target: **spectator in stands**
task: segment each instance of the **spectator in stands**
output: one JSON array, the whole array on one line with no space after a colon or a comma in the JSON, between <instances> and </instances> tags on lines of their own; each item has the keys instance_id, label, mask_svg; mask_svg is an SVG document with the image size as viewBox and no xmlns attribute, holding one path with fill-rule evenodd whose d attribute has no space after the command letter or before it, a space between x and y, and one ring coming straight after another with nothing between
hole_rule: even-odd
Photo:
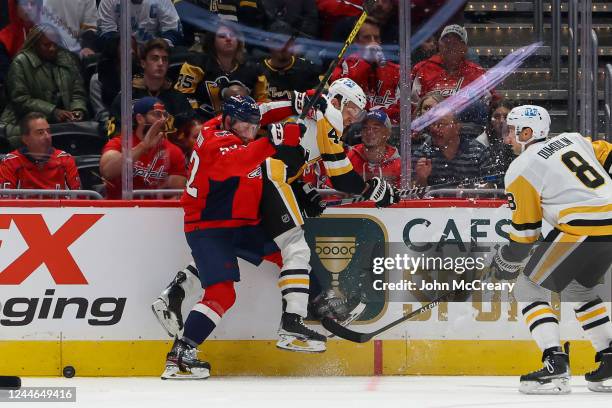
<instances>
[{"instance_id":1,"label":"spectator in stands","mask_svg":"<svg viewBox=\"0 0 612 408\"><path fill-rule=\"evenodd\" d=\"M9 71L7 85L7 92L9 99L9 103L0 117L0 125L4 125L11 144L15 147L20 146L19 128L18 124L21 118L31 111L42 112L50 123L82 121L87 115L87 99L78 64L72 54L58 45L60 40L59 34L54 27L44 24L40 24L31 29L21 50L14 58Z\"/></svg>"},{"instance_id":2,"label":"spectator in stands","mask_svg":"<svg viewBox=\"0 0 612 408\"><path fill-rule=\"evenodd\" d=\"M415 65L422 61L430 58L434 56L438 51L437 39L434 35L423 42L411 55L411 64Z\"/></svg>"},{"instance_id":3,"label":"spectator in stands","mask_svg":"<svg viewBox=\"0 0 612 408\"><path fill-rule=\"evenodd\" d=\"M354 169L366 180L371 179L373 177L380 177L399 188L401 176L401 161L400 156L396 148L387 143L390 136L392 127L390 119L383 110L373 110L368 113L363 121L361 136L362 143L355 146L348 152L348 157L352 164Z\"/></svg>"},{"instance_id":4,"label":"spectator in stands","mask_svg":"<svg viewBox=\"0 0 612 408\"><path fill-rule=\"evenodd\" d=\"M174 125L177 131L167 135L169 140L179 147L185 156L186 160L186 168L188 166L195 143L201 129L202 125L200 121L193 117L189 118L181 115L177 117Z\"/></svg>"},{"instance_id":5,"label":"spectator in stands","mask_svg":"<svg viewBox=\"0 0 612 408\"><path fill-rule=\"evenodd\" d=\"M468 179L484 176L491 173L491 159L489 149L471 138L461 136L461 126L454 114L449 112L444 115L428 128L431 135L431 141L425 143L414 151L413 155L414 167L414 179L417 186L424 186L455 182L459 184Z\"/></svg>"},{"instance_id":6,"label":"spectator in stands","mask_svg":"<svg viewBox=\"0 0 612 408\"><path fill-rule=\"evenodd\" d=\"M337 66L330 79L330 84L339 78L346 77L350 78L360 85L368 97L368 109L383 108L394 124L399 122L399 78L400 68L398 64L388 61L385 56L381 47L380 30L378 23L373 18L368 18L361 28L355 40L355 44L359 47L359 51L350 55Z\"/></svg>"},{"instance_id":7,"label":"spectator in stands","mask_svg":"<svg viewBox=\"0 0 612 408\"><path fill-rule=\"evenodd\" d=\"M291 27L283 23L274 23L269 28L269 32L275 35L268 41L270 52L269 56L263 59L261 63L264 75L266 76L269 87L268 100L274 100L291 99L293 91L303 92L309 89L315 88L319 82L319 69L311 62L296 55L294 51L295 42L293 37L291 37L294 31Z\"/></svg>"},{"instance_id":8,"label":"spectator in stands","mask_svg":"<svg viewBox=\"0 0 612 408\"><path fill-rule=\"evenodd\" d=\"M154 39L147 42L144 46L141 53L140 58L141 67L143 71L142 75L135 75L132 82L132 99L139 99L149 96L153 96L162 101L169 115L168 124L170 130L174 129L174 121L177 116L185 116L187 120L192 118L194 114L190 104L185 95L173 88L172 84L166 77L168 70L169 58L171 50L166 41L162 39ZM121 93L119 93L113 102L111 109L111 121L116 124L120 123L121 113ZM121 129L117 128L114 133L112 131L113 124L109 124L109 135L113 135Z\"/></svg>"},{"instance_id":9,"label":"spectator in stands","mask_svg":"<svg viewBox=\"0 0 612 408\"><path fill-rule=\"evenodd\" d=\"M318 13L315 0L262 0L266 16L269 23L267 31L273 31L271 24L282 25L296 32L301 37L307 37L316 38L318 35Z\"/></svg>"},{"instance_id":10,"label":"spectator in stands","mask_svg":"<svg viewBox=\"0 0 612 408\"><path fill-rule=\"evenodd\" d=\"M143 44L151 39L160 37L166 40L170 46L180 45L182 41L182 29L180 20L174 5L171 0L131 0L132 32L139 44ZM116 35L119 31L120 11L120 0L101 0L98 7L98 20L97 24L99 41L103 42L110 36Z\"/></svg>"},{"instance_id":11,"label":"spectator in stands","mask_svg":"<svg viewBox=\"0 0 612 408\"><path fill-rule=\"evenodd\" d=\"M60 33L66 49L83 57L87 57L95 54L97 12L95 0L43 0L42 18L44 22L56 27Z\"/></svg>"},{"instance_id":12,"label":"spectator in stands","mask_svg":"<svg viewBox=\"0 0 612 408\"><path fill-rule=\"evenodd\" d=\"M507 116L514 106L514 105L506 101L503 101L492 106L489 117L490 119L487 124L483 133L477 137L477 141L491 150L491 154L494 167L497 169L496 173L505 173L511 162L515 157L510 146L503 142L502 131L502 127L505 125Z\"/></svg>"},{"instance_id":13,"label":"spectator in stands","mask_svg":"<svg viewBox=\"0 0 612 408\"><path fill-rule=\"evenodd\" d=\"M368 14L370 16L377 21L380 29L380 39L383 44L399 44L399 17L398 4L397 0L377 0ZM357 20L358 16L354 16L341 19L335 26L332 37L332 41L344 42L353 28Z\"/></svg>"},{"instance_id":14,"label":"spectator in stands","mask_svg":"<svg viewBox=\"0 0 612 408\"><path fill-rule=\"evenodd\" d=\"M150 189L180 189L184 188L186 181L185 157L179 148L167 140L165 131L168 114L163 103L159 99L152 97L145 97L135 102L133 106L133 128L134 134L132 151L133 169L133 190ZM123 159L121 135L110 140L106 145L103 150L100 162L100 172L105 182L107 199L120 199L122 190L121 173Z\"/></svg>"},{"instance_id":15,"label":"spectator in stands","mask_svg":"<svg viewBox=\"0 0 612 408\"><path fill-rule=\"evenodd\" d=\"M27 34L33 26L39 22L42 5L42 0L7 0L9 23L0 29L0 88L5 81L11 61L23 45Z\"/></svg>"},{"instance_id":16,"label":"spectator in stands","mask_svg":"<svg viewBox=\"0 0 612 408\"><path fill-rule=\"evenodd\" d=\"M37 112L30 112L23 117L20 122L21 137L24 146L6 155L0 164L0 188L9 189L30 189L77 190L81 188L78 171L74 160L71 155L52 146L51 132L45 114Z\"/></svg>"},{"instance_id":17,"label":"spectator in stands","mask_svg":"<svg viewBox=\"0 0 612 408\"><path fill-rule=\"evenodd\" d=\"M468 40L466 30L458 25L449 25L444 28L439 41L439 53L430 58L415 65L412 70L411 77L413 82L412 93L413 104L416 105L422 96L433 91L440 93L445 98L451 96L474 81L485 73L485 69L473 62L466 59L467 45ZM486 105L499 99L495 92L491 89L484 99Z\"/></svg>"},{"instance_id":18,"label":"spectator in stands","mask_svg":"<svg viewBox=\"0 0 612 408\"><path fill-rule=\"evenodd\" d=\"M246 60L246 56L242 34L237 30L236 26L222 21L213 32L209 32L206 37L204 53L198 53L193 55L182 65L175 89L186 95L197 114L202 120L207 120L219 114L222 100L220 91L232 84L240 84L248 89L251 97L260 102L267 101L268 85L265 75L259 65Z\"/></svg>"},{"instance_id":19,"label":"spectator in stands","mask_svg":"<svg viewBox=\"0 0 612 408\"><path fill-rule=\"evenodd\" d=\"M417 106L415 113L415 118L424 115L434 107L443 101L444 99L439 93L433 92L422 97ZM413 150L418 146L427 141L431 141L431 137L428 132L427 128L420 131L413 131L411 135L412 139L412 143L411 146Z\"/></svg>"},{"instance_id":20,"label":"spectator in stands","mask_svg":"<svg viewBox=\"0 0 612 408\"><path fill-rule=\"evenodd\" d=\"M248 1L240 0L186 0L189 2L201 7L206 10L218 15L223 20L233 22L238 22L245 25L256 28L263 28L265 19L265 7L261 0L252 0Z\"/></svg>"}]
</instances>

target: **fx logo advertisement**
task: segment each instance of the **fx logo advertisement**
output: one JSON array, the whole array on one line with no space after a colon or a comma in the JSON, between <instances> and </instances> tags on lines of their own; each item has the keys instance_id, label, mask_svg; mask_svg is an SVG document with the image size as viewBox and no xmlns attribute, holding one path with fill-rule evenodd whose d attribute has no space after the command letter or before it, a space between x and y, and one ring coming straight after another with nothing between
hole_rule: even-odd
<instances>
[{"instance_id":1,"label":"fx logo advertisement","mask_svg":"<svg viewBox=\"0 0 612 408\"><path fill-rule=\"evenodd\" d=\"M0 270L0 290L4 293L0 298L0 326L27 326L39 320L54 319L84 320L91 326L112 326L121 321L127 298L101 297L61 297L55 294L67 285L82 285L88 289L95 289L87 277L87 271L83 271L70 250L70 246L81 239L85 239L88 232L105 214L73 214L52 233L42 214L0 214L0 235L5 241L0 240L0 259L15 259ZM8 297L10 287L16 287L41 280L46 273L50 274L55 285L37 293L28 293L28 297ZM15 245L9 241L15 239L25 242L27 249L17 256L12 249Z\"/></svg>"}]
</instances>

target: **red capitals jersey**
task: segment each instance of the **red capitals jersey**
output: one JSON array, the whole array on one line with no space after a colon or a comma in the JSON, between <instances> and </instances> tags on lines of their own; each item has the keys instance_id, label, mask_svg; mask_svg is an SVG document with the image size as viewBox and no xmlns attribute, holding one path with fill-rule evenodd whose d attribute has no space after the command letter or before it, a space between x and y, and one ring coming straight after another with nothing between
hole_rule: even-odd
<instances>
[{"instance_id":1,"label":"red capitals jersey","mask_svg":"<svg viewBox=\"0 0 612 408\"><path fill-rule=\"evenodd\" d=\"M367 109L383 109L394 123L399 123L399 102L400 92L399 87L400 69L399 65L388 61L382 66L375 66L366 61L357 52L349 56L336 67L330 79L330 83L340 78L349 78L356 82L365 92L368 100Z\"/></svg>"},{"instance_id":2,"label":"red capitals jersey","mask_svg":"<svg viewBox=\"0 0 612 408\"><path fill-rule=\"evenodd\" d=\"M162 189L168 180L169 176L174 175L186 177L185 160L184 154L177 146L163 138L162 141L157 147L142 154L138 159L133 162L133 190L156 189ZM121 199L122 185L121 176L110 180L105 181L107 194L107 199ZM103 149L102 154L108 151L122 151L122 143L121 136L110 139ZM133 146L137 146L140 142L135 136L133 139Z\"/></svg>"},{"instance_id":3,"label":"red capitals jersey","mask_svg":"<svg viewBox=\"0 0 612 408\"><path fill-rule=\"evenodd\" d=\"M456 75L449 74L443 66L442 59L439 54L420 62L413 67L411 77L413 82L412 91L412 103L416 106L421 97L430 92L435 91L439 93L445 98L455 94L461 89L474 81L486 72L484 68L477 64L468 60L464 60L459 69ZM490 103L492 99L495 100L499 98L494 90L490 89L489 94L485 96L486 103Z\"/></svg>"},{"instance_id":4,"label":"red capitals jersey","mask_svg":"<svg viewBox=\"0 0 612 408\"><path fill-rule=\"evenodd\" d=\"M396 187L399 187L401 178L401 161L400 156L396 148L388 145L385 152L385 156L380 163L372 163L367 160L365 153L365 146L362 144L358 144L351 149L348 153L348 157L352 164L355 171L361 175L366 181L374 177L379 177Z\"/></svg>"},{"instance_id":5,"label":"red capitals jersey","mask_svg":"<svg viewBox=\"0 0 612 408\"><path fill-rule=\"evenodd\" d=\"M28 156L26 149L18 149L6 155L0 164L0 188L11 189L26 189L79 190L81 186L78 171L73 157L69 154L63 151L57 149L53 149L48 160L44 161L36 161Z\"/></svg>"},{"instance_id":6,"label":"red capitals jersey","mask_svg":"<svg viewBox=\"0 0 612 408\"><path fill-rule=\"evenodd\" d=\"M257 224L260 218L259 209L263 183L261 164L267 158L276 153L276 149L267 138L262 138L244 145L241 139L232 133L213 128L202 129L197 141L190 160L189 171L189 179L181 200L185 215L185 232L208 228L228 228Z\"/></svg>"}]
</instances>

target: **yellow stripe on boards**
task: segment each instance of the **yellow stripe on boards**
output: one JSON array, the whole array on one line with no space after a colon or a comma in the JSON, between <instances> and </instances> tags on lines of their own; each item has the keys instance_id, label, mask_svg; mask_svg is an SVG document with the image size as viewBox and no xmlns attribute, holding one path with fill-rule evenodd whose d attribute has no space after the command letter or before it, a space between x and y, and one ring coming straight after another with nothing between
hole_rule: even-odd
<instances>
[{"instance_id":1,"label":"yellow stripe on boards","mask_svg":"<svg viewBox=\"0 0 612 408\"><path fill-rule=\"evenodd\" d=\"M166 354L171 349L172 341L19 341L0 341L0 362L3 372L23 376L60 376L63 367L70 365L74 367L78 376L159 376L163 370ZM518 375L541 368L541 352L532 340L382 340L383 375ZM317 354L293 353L277 349L275 340L209 340L201 348L200 357L211 363L213 376L368 376L374 375L374 342L358 344L340 340L328 340L326 353ZM581 375L595 368L592 345L587 340L572 341L571 366L575 375Z\"/></svg>"}]
</instances>

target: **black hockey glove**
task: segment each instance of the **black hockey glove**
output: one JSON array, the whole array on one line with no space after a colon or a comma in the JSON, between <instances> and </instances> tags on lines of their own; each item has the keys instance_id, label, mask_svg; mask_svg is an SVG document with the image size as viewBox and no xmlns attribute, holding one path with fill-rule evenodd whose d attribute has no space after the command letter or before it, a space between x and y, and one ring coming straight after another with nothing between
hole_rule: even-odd
<instances>
[{"instance_id":1,"label":"black hockey glove","mask_svg":"<svg viewBox=\"0 0 612 408\"><path fill-rule=\"evenodd\" d=\"M302 211L303 215L309 218L319 217L322 214L326 207L326 203L322 199L320 195L314 187L308 183L305 183L301 181L295 181L292 185L294 193Z\"/></svg>"},{"instance_id":2,"label":"black hockey glove","mask_svg":"<svg viewBox=\"0 0 612 408\"><path fill-rule=\"evenodd\" d=\"M493 258L491 266L491 272L496 279L501 280L512 280L516 279L521 271L525 265L525 261L518 262L509 260L504 257L504 248L508 248L507 244L498 248L496 253Z\"/></svg>"},{"instance_id":3,"label":"black hockey glove","mask_svg":"<svg viewBox=\"0 0 612 408\"><path fill-rule=\"evenodd\" d=\"M284 146L295 147L299 145L302 137L304 136L306 129L305 125L294 123L275 123L268 126L268 137L271 143L276 146Z\"/></svg>"},{"instance_id":4,"label":"black hockey glove","mask_svg":"<svg viewBox=\"0 0 612 408\"><path fill-rule=\"evenodd\" d=\"M374 177L366 182L367 187L362 195L367 199L375 202L376 207L380 208L383 207L387 207L400 201L399 192L390 184L385 181L385 180L378 177Z\"/></svg>"}]
</instances>

